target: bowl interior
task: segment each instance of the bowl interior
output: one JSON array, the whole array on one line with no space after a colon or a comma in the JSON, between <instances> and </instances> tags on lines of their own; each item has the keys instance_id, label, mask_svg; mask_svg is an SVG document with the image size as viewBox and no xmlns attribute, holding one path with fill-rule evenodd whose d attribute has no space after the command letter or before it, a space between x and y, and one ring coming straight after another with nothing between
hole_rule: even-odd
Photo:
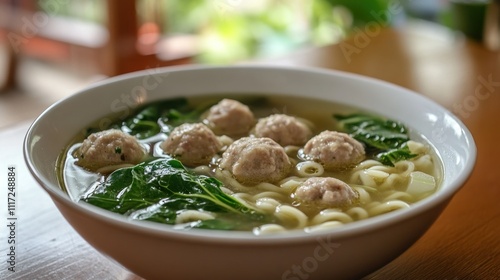
<instances>
[{"instance_id":1,"label":"bowl interior","mask_svg":"<svg viewBox=\"0 0 500 280\"><path fill-rule=\"evenodd\" d=\"M27 133L24 145L25 158L30 170L45 190L58 199L78 206L59 188L57 175L54 168L61 153L74 137L82 133L89 124L96 122L104 127L112 121L109 117L111 113L121 118L125 117L141 104L172 97L215 93L220 94L258 93L303 96L340 103L376 113L401 121L428 139L435 147L443 163L444 176L440 190L434 195L416 204L405 213L397 214L391 213L363 221L356 225L346 226L346 230L376 223L380 225L397 216L410 215L450 198L466 180L473 168L476 152L472 136L467 129L453 114L421 95L388 83L356 75L333 71L308 68L296 68L261 66L207 67L191 66L183 66L157 69L128 74L97 83L53 105L34 122ZM93 208L87 208L93 213L117 221L126 222L126 220ZM215 235L224 233L209 233Z\"/></svg>"}]
</instances>

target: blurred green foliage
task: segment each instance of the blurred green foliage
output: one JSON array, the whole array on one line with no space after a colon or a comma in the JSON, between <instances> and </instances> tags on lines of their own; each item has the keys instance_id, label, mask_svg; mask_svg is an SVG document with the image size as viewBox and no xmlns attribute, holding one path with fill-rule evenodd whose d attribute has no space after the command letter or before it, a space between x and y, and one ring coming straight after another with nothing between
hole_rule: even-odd
<instances>
[{"instance_id":1,"label":"blurred green foliage","mask_svg":"<svg viewBox=\"0 0 500 280\"><path fill-rule=\"evenodd\" d=\"M389 0L199 0L137 0L136 4L140 22L157 22L165 35L182 34L191 34L198 37L200 54L195 58L202 63L227 63L262 56L276 55L305 46L327 44L337 42L346 36L353 27L360 27L367 23L374 21L380 22L380 15L385 15ZM105 23L105 1L97 0L67 0L57 8L57 15L68 16L103 24ZM39 0L39 6L44 10L44 0ZM55 13L53 8L47 12Z\"/></svg>"},{"instance_id":2,"label":"blurred green foliage","mask_svg":"<svg viewBox=\"0 0 500 280\"><path fill-rule=\"evenodd\" d=\"M200 36L201 50L198 60L204 63L226 63L258 56L278 54L301 46L313 44L324 44L337 41L344 35L342 18L332 13L332 4L325 0L310 1L306 0L256 0L252 1L234 0L215 0L211 1L197 0L186 0L184 1L165 1L163 8L167 21L165 25L171 33L195 33Z\"/></svg>"},{"instance_id":3,"label":"blurred green foliage","mask_svg":"<svg viewBox=\"0 0 500 280\"><path fill-rule=\"evenodd\" d=\"M390 20L386 13L388 9L389 4L389 0L324 0L334 7L342 6L346 8L351 13L352 19L352 26L360 27L368 23L373 22L378 22L382 19L376 15L384 15L382 20L386 23Z\"/></svg>"},{"instance_id":4,"label":"blurred green foliage","mask_svg":"<svg viewBox=\"0 0 500 280\"><path fill-rule=\"evenodd\" d=\"M198 57L199 61L205 63L227 63L252 57L275 55L305 46L314 45L321 45L337 42L347 35L353 27L359 27L369 22L375 21L379 22L381 14L384 22L389 20L385 16L389 0L255 0L251 1L237 0L185 0L183 1L164 1L163 10L166 16L165 28L173 33L197 33L200 37L202 51Z\"/></svg>"},{"instance_id":5,"label":"blurred green foliage","mask_svg":"<svg viewBox=\"0 0 500 280\"><path fill-rule=\"evenodd\" d=\"M98 23L99 24L104 24L106 19L106 5L105 1L99 0L39 0L36 2L40 10L41 10L52 16L59 16L75 18L85 21Z\"/></svg>"}]
</instances>

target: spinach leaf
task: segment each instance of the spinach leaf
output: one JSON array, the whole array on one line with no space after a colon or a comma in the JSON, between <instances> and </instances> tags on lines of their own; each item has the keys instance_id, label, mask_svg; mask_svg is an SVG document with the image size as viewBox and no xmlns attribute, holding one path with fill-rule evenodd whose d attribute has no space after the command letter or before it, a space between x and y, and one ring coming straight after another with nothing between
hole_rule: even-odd
<instances>
[{"instance_id":1,"label":"spinach leaf","mask_svg":"<svg viewBox=\"0 0 500 280\"><path fill-rule=\"evenodd\" d=\"M390 166L394 166L394 163L399 161L402 160L409 159L414 157L418 155L412 154L410 150L406 144L402 144L404 145L400 148L394 149L384 152L382 152L376 155L377 160L381 162L382 164Z\"/></svg>"},{"instance_id":2,"label":"spinach leaf","mask_svg":"<svg viewBox=\"0 0 500 280\"><path fill-rule=\"evenodd\" d=\"M176 110L183 109L188 107L188 102L186 98L176 98L160 102L156 102L142 107L133 115L127 118L114 126L140 139L151 137L162 131L162 127L158 121L164 113L170 110Z\"/></svg>"},{"instance_id":3,"label":"spinach leaf","mask_svg":"<svg viewBox=\"0 0 500 280\"><path fill-rule=\"evenodd\" d=\"M412 154L406 144L410 140L408 134L408 129L402 123L367 114L356 113L348 115L341 115L335 114L334 116L344 130L357 140L365 144L368 152L376 154L375 158L386 165L393 166L396 161L411 158L417 156Z\"/></svg>"},{"instance_id":4,"label":"spinach leaf","mask_svg":"<svg viewBox=\"0 0 500 280\"><path fill-rule=\"evenodd\" d=\"M203 106L199 108L193 109L182 108L178 109L169 109L162 113L161 119L164 123L171 126L171 127L175 127L180 125L184 123L190 123L199 121L201 115L207 108Z\"/></svg>"},{"instance_id":5,"label":"spinach leaf","mask_svg":"<svg viewBox=\"0 0 500 280\"><path fill-rule=\"evenodd\" d=\"M216 179L207 176L194 174L188 171L178 160L167 158L163 158L139 164L133 167L120 169L110 174L104 182L98 184L85 193L81 200L94 205L118 213L126 215L133 219L154 221L169 224L175 224L176 217L185 210L192 210L207 211L216 215L215 219L196 221L185 226L186 227L217 229L248 229L265 222L269 222L272 218L244 205L234 198L224 193L221 189L222 183Z\"/></svg>"}]
</instances>

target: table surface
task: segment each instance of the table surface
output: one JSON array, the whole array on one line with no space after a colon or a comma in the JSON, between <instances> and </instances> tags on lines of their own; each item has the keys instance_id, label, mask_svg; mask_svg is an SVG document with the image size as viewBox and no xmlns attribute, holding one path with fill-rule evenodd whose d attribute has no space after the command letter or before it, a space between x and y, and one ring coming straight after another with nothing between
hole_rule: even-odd
<instances>
[{"instance_id":1,"label":"table surface","mask_svg":"<svg viewBox=\"0 0 500 280\"><path fill-rule=\"evenodd\" d=\"M363 30L338 44L304 50L282 58L257 62L285 65L301 65L342 70L382 79L416 91L429 97L453 112L466 124L474 136L478 149L477 164L472 176L451 202L436 222L417 243L392 262L363 279L500 279L500 184L497 177L497 163L500 156L499 133L500 101L500 53L486 50L481 44L463 38L440 27L422 23L414 23L403 27L384 29ZM0 181L7 182L7 167L15 167L17 176L15 224L16 256L15 273L8 270L8 235L3 224L0 239L0 279L141 279L122 268L94 250L70 227L57 210L46 193L37 185L25 166L22 155L22 140L30 123L26 122L3 129L0 133ZM5 183L0 192L2 199L0 212L4 214L4 221L8 226L6 201L7 187Z\"/></svg>"}]
</instances>

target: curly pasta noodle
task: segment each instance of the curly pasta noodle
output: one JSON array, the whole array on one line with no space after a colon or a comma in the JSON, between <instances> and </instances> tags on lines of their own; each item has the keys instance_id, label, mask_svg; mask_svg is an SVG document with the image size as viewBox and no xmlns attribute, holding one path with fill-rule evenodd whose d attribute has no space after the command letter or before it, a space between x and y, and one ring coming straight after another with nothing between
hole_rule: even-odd
<instances>
[{"instance_id":1,"label":"curly pasta noodle","mask_svg":"<svg viewBox=\"0 0 500 280\"><path fill-rule=\"evenodd\" d=\"M407 176L406 176L399 174L390 174L384 182L383 182L378 186L380 191L385 190L389 190L394 188L394 186L402 185L406 180L407 182Z\"/></svg>"},{"instance_id":2,"label":"curly pasta noodle","mask_svg":"<svg viewBox=\"0 0 500 280\"><path fill-rule=\"evenodd\" d=\"M288 205L278 205L280 206L276 207L275 214L276 217L287 224L292 224L293 226L292 228L298 229L306 227L308 223L308 217L303 212L296 208Z\"/></svg>"},{"instance_id":3,"label":"curly pasta noodle","mask_svg":"<svg viewBox=\"0 0 500 280\"><path fill-rule=\"evenodd\" d=\"M176 224L181 224L190 222L194 221L203 220L214 219L215 217L214 213L205 212L194 210L185 210L178 214L176 218Z\"/></svg>"},{"instance_id":4,"label":"curly pasta noodle","mask_svg":"<svg viewBox=\"0 0 500 280\"><path fill-rule=\"evenodd\" d=\"M327 221L327 222L320 224L312 226L305 228L306 233L307 232L311 232L320 231L331 229L344 225L344 223L337 221Z\"/></svg>"},{"instance_id":5,"label":"curly pasta noodle","mask_svg":"<svg viewBox=\"0 0 500 280\"><path fill-rule=\"evenodd\" d=\"M287 231L288 230L284 227L280 225L274 224L266 224L259 227L253 229L253 232L255 235L268 234L283 232Z\"/></svg>"},{"instance_id":6,"label":"curly pasta noodle","mask_svg":"<svg viewBox=\"0 0 500 280\"><path fill-rule=\"evenodd\" d=\"M312 161L303 161L305 162L301 162L296 165L296 172L299 176L306 177L320 176L324 174L324 169L322 165L316 162Z\"/></svg>"},{"instance_id":7,"label":"curly pasta noodle","mask_svg":"<svg viewBox=\"0 0 500 280\"><path fill-rule=\"evenodd\" d=\"M354 207L347 210L346 213L347 214L354 220L360 220L365 219L369 217L367 210L361 207Z\"/></svg>"},{"instance_id":8,"label":"curly pasta noodle","mask_svg":"<svg viewBox=\"0 0 500 280\"><path fill-rule=\"evenodd\" d=\"M399 191L394 191L387 195L384 195L385 199L384 197L383 201L388 202L386 201L398 200L406 202L413 202L414 200L413 196L405 192Z\"/></svg>"},{"instance_id":9,"label":"curly pasta noodle","mask_svg":"<svg viewBox=\"0 0 500 280\"><path fill-rule=\"evenodd\" d=\"M337 221L343 223L348 223L353 221L353 218L349 215L340 210L336 209L327 209L322 211L311 219L311 225L316 225L329 221Z\"/></svg>"},{"instance_id":10,"label":"curly pasta noodle","mask_svg":"<svg viewBox=\"0 0 500 280\"><path fill-rule=\"evenodd\" d=\"M294 191L298 186L306 180L306 178L292 177L290 177L286 179L288 180L283 180L281 184L280 185L281 188L284 189L288 190L290 192Z\"/></svg>"},{"instance_id":11,"label":"curly pasta noodle","mask_svg":"<svg viewBox=\"0 0 500 280\"><path fill-rule=\"evenodd\" d=\"M408 203L402 201L396 200L392 200L394 201L383 202L385 203L380 203L377 205L368 209L368 214L369 212L370 216L374 216L390 212L392 211L410 207Z\"/></svg>"},{"instance_id":12,"label":"curly pasta noodle","mask_svg":"<svg viewBox=\"0 0 500 280\"><path fill-rule=\"evenodd\" d=\"M261 210L263 210L269 213L271 213L275 212L276 208L281 204L280 202L274 199L270 198L260 198L256 200L255 205Z\"/></svg>"},{"instance_id":13,"label":"curly pasta noodle","mask_svg":"<svg viewBox=\"0 0 500 280\"><path fill-rule=\"evenodd\" d=\"M370 202L371 201L371 197L367 190L366 189L362 187L355 187L357 186L353 187L359 194L360 196L360 203L362 204L366 204Z\"/></svg>"},{"instance_id":14,"label":"curly pasta noodle","mask_svg":"<svg viewBox=\"0 0 500 280\"><path fill-rule=\"evenodd\" d=\"M260 199L261 198L273 198L279 200L283 200L287 198L288 196L283 194L269 191L264 192L260 193L259 193L253 196L253 199L256 200Z\"/></svg>"}]
</instances>

